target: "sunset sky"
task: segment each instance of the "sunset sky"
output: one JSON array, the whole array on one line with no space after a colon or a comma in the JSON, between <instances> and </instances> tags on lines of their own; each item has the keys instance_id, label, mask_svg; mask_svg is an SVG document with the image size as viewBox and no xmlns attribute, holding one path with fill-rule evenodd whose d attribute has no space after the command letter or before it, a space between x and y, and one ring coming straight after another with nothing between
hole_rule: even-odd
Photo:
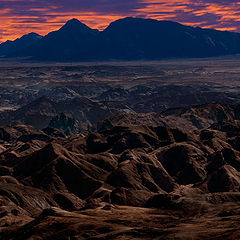
<instances>
[{"instance_id":1,"label":"sunset sky","mask_svg":"<svg viewBox=\"0 0 240 240\"><path fill-rule=\"evenodd\" d=\"M72 18L76 18L93 28L102 30L112 21L128 16L151 18L162 20L170 20L179 22L188 25L213 28L221 30L228 30L240 32L240 1L236 0L184 0L180 1L176 0L24 0L0 0L0 42L8 40L12 40L25 34L31 32L35 32L44 35L51 31L56 30L68 20Z\"/></svg>"}]
</instances>

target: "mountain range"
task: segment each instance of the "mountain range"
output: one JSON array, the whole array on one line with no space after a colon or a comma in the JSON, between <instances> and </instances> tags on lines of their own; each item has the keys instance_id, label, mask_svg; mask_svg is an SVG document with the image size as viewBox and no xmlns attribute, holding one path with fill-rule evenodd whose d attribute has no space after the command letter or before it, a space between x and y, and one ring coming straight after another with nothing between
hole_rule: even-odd
<instances>
[{"instance_id":1,"label":"mountain range","mask_svg":"<svg viewBox=\"0 0 240 240\"><path fill-rule=\"evenodd\" d=\"M112 22L108 27L102 31L90 28L76 19L70 20L58 30L50 33L45 36L41 36L35 33L28 34L14 41L9 41L5 42L0 45L0 57L29 57L36 60L67 61L82 61L87 60L91 61L98 60L154 60L166 58L208 57L240 53L240 33L224 31L219 31L211 29L204 29L197 27L192 27L169 21L161 21L150 19L146 19L129 17Z\"/></svg>"}]
</instances>

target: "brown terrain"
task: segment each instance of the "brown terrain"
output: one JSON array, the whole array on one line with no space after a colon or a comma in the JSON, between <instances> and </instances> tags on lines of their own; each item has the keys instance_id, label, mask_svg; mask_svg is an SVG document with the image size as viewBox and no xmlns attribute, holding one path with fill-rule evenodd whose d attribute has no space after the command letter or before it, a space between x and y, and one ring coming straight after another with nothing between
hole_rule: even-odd
<instances>
[{"instance_id":1,"label":"brown terrain","mask_svg":"<svg viewBox=\"0 0 240 240\"><path fill-rule=\"evenodd\" d=\"M240 239L239 221L240 217L240 121L236 119L236 108L224 108L220 104L210 105L171 110L162 114L169 118L166 123L172 124L172 128L161 123L152 121L158 119L150 114L140 115L137 123L135 115L117 115L99 123L97 131L91 133L67 136L60 130L49 127L42 131L26 125L0 127L0 235L2 240L19 239L161 239ZM193 125L185 125L186 116L193 116L198 119L201 112L202 129L193 128ZM179 115L185 116L181 123ZM176 127L173 126L174 116Z\"/></svg>"},{"instance_id":2,"label":"brown terrain","mask_svg":"<svg viewBox=\"0 0 240 240\"><path fill-rule=\"evenodd\" d=\"M149 62L55 63L8 62L0 60L0 231L0 240L30 240L135 239L240 239L240 119L239 56L230 56L225 58L157 61Z\"/></svg>"}]
</instances>

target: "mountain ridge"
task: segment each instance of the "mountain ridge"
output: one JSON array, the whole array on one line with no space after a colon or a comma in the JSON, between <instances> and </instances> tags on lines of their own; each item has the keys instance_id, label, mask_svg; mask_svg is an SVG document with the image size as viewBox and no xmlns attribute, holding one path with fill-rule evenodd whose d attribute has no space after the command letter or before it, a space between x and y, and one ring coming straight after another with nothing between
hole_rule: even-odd
<instances>
[{"instance_id":1,"label":"mountain ridge","mask_svg":"<svg viewBox=\"0 0 240 240\"><path fill-rule=\"evenodd\" d=\"M168 21L160 21L152 19L136 18L128 17L111 22L102 32L91 28L76 19L72 19L66 22L59 30L48 33L46 36L40 37L27 44L23 42L24 47L17 45L16 49L10 47L6 49L6 42L0 45L0 56L11 57L22 57L31 56L32 59L41 60L73 61L90 60L109 60L113 59L120 60L153 60L165 58L206 57L240 53L240 33L210 29L204 29L197 27L186 26L176 22Z\"/></svg>"},{"instance_id":2,"label":"mountain ridge","mask_svg":"<svg viewBox=\"0 0 240 240\"><path fill-rule=\"evenodd\" d=\"M33 32L26 34L21 37L16 39L12 41L8 40L7 41L0 44L0 56L6 54L10 55L8 56L19 54L27 48L34 44L44 36L42 36Z\"/></svg>"}]
</instances>

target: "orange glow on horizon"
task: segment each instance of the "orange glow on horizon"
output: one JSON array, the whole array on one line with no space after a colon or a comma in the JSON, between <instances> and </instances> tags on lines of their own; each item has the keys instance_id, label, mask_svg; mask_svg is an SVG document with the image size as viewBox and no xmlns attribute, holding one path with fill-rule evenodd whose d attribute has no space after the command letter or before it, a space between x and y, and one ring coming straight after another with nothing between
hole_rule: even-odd
<instances>
[{"instance_id":1,"label":"orange glow on horizon","mask_svg":"<svg viewBox=\"0 0 240 240\"><path fill-rule=\"evenodd\" d=\"M28 20L28 16L14 17L15 18L9 17L0 17L1 26L5 26L1 29L0 27L0 43L9 40L14 40L22 36L31 32L34 32L44 36L45 35L52 31L55 31L62 27L67 21L73 18L76 18L88 26L92 28L100 30L104 30L110 23L118 19L126 17L119 15L110 15L106 16L98 15L93 12L88 12L84 13L69 13L59 14L55 17L53 17L42 24L34 21L25 22L24 25L21 21ZM52 13L51 15L54 16L58 14ZM31 21L35 19L31 17Z\"/></svg>"}]
</instances>

